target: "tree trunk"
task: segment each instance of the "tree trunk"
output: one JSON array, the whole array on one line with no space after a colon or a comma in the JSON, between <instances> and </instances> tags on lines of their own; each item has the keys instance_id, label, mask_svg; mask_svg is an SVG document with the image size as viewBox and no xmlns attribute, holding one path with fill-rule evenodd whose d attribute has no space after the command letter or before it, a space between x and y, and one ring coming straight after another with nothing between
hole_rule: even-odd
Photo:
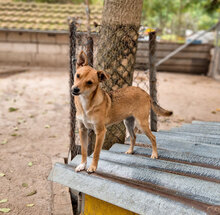
<instances>
[{"instance_id":1,"label":"tree trunk","mask_svg":"<svg viewBox=\"0 0 220 215\"><path fill-rule=\"evenodd\" d=\"M179 0L179 5L178 18L178 22L176 35L181 36L179 37L183 37L185 36L185 32L183 28L182 27L183 22L182 24L183 7L184 9L183 1L181 0Z\"/></svg>"},{"instance_id":2,"label":"tree trunk","mask_svg":"<svg viewBox=\"0 0 220 215\"><path fill-rule=\"evenodd\" d=\"M125 87L132 85L133 76L135 61L137 47L138 33L141 17L143 0L105 0L104 3L102 22L100 33L100 37L98 45L97 58L97 63L96 68L103 70L109 74L111 78L103 84L103 88L107 91L116 90L120 88ZM125 137L125 128L123 123L122 123L109 127L106 135L103 148L108 149L115 143L124 143Z\"/></svg>"}]
</instances>

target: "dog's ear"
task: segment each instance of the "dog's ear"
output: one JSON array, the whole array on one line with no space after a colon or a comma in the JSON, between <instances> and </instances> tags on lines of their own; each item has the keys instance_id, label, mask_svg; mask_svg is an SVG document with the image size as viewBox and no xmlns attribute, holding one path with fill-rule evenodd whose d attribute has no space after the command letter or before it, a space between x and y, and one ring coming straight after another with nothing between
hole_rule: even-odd
<instances>
[{"instance_id":1,"label":"dog's ear","mask_svg":"<svg viewBox=\"0 0 220 215\"><path fill-rule=\"evenodd\" d=\"M77 62L77 68L80 67L89 65L88 64L88 58L86 54L85 55L84 51L81 51L78 57Z\"/></svg>"},{"instance_id":2,"label":"dog's ear","mask_svg":"<svg viewBox=\"0 0 220 215\"><path fill-rule=\"evenodd\" d=\"M98 78L99 82L105 81L105 80L110 78L110 76L106 73L103 71L97 71Z\"/></svg>"}]
</instances>

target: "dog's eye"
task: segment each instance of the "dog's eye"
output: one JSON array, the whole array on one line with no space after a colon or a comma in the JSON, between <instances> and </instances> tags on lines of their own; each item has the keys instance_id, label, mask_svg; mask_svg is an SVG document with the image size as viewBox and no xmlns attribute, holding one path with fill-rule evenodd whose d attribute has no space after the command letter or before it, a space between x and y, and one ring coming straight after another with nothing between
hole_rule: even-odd
<instances>
[{"instance_id":1,"label":"dog's eye","mask_svg":"<svg viewBox=\"0 0 220 215\"><path fill-rule=\"evenodd\" d=\"M80 78L80 76L81 75L77 74L77 78Z\"/></svg>"},{"instance_id":2,"label":"dog's eye","mask_svg":"<svg viewBox=\"0 0 220 215\"><path fill-rule=\"evenodd\" d=\"M87 81L88 86L89 85L92 85L93 84L92 81Z\"/></svg>"}]
</instances>

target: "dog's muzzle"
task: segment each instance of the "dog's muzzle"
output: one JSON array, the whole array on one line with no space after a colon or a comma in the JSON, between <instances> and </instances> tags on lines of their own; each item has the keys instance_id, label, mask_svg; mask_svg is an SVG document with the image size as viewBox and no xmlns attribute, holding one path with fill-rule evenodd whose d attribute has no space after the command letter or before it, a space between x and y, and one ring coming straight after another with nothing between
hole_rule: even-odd
<instances>
[{"instance_id":1,"label":"dog's muzzle","mask_svg":"<svg viewBox=\"0 0 220 215\"><path fill-rule=\"evenodd\" d=\"M80 89L78 87L74 87L71 93L73 96L79 95L80 93Z\"/></svg>"}]
</instances>

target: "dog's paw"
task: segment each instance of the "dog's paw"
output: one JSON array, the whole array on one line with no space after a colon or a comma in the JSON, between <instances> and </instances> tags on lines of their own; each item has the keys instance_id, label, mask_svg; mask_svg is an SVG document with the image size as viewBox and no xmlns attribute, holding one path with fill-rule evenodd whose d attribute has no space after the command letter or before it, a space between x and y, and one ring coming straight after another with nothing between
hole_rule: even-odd
<instances>
[{"instance_id":1,"label":"dog's paw","mask_svg":"<svg viewBox=\"0 0 220 215\"><path fill-rule=\"evenodd\" d=\"M81 171L86 169L86 163L82 163L76 167L75 170L77 172Z\"/></svg>"},{"instance_id":2,"label":"dog's paw","mask_svg":"<svg viewBox=\"0 0 220 215\"><path fill-rule=\"evenodd\" d=\"M127 154L133 154L133 150L129 149L124 153Z\"/></svg>"},{"instance_id":3,"label":"dog's paw","mask_svg":"<svg viewBox=\"0 0 220 215\"><path fill-rule=\"evenodd\" d=\"M152 159L157 159L158 158L158 154L153 152L151 156Z\"/></svg>"},{"instance_id":4,"label":"dog's paw","mask_svg":"<svg viewBox=\"0 0 220 215\"><path fill-rule=\"evenodd\" d=\"M88 173L92 173L96 171L97 167L93 165L91 165L87 170Z\"/></svg>"}]
</instances>

